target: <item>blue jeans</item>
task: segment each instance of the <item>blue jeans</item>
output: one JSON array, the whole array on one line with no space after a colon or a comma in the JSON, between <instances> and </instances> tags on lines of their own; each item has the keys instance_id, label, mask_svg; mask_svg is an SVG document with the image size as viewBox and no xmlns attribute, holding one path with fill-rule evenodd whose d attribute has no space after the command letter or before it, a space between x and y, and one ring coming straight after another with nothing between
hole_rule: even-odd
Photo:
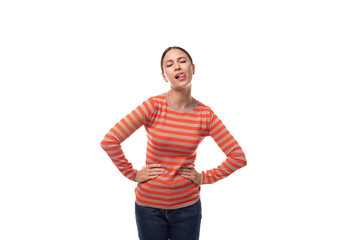
<instances>
[{"instance_id":1,"label":"blue jeans","mask_svg":"<svg viewBox=\"0 0 360 240\"><path fill-rule=\"evenodd\" d=\"M169 240L167 239L176 240L199 240L201 217L202 217L201 210L201 204L200 200L198 202L190 206L178 209L168 210L141 206L135 203L135 211L138 233L140 240Z\"/></svg>"}]
</instances>

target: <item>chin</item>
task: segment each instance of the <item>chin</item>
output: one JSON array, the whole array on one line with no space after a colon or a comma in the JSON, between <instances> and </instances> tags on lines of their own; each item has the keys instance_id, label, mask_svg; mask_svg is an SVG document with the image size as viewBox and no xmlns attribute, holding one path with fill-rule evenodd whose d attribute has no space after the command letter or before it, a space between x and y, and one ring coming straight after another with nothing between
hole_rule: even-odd
<instances>
[{"instance_id":1,"label":"chin","mask_svg":"<svg viewBox=\"0 0 360 240\"><path fill-rule=\"evenodd\" d=\"M171 86L171 88L173 88L175 90L183 90L187 88L190 88L191 84L186 84L188 85L180 86Z\"/></svg>"}]
</instances>

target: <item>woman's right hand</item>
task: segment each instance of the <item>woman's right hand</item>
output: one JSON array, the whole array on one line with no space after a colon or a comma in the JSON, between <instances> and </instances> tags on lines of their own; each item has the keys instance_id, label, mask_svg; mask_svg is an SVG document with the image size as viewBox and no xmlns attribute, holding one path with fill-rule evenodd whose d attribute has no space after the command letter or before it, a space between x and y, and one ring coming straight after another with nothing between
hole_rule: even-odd
<instances>
[{"instance_id":1,"label":"woman's right hand","mask_svg":"<svg viewBox=\"0 0 360 240\"><path fill-rule=\"evenodd\" d=\"M164 169L161 169L161 164L150 164L140 170L138 170L136 175L135 180L137 182L142 182L156 178L161 174L164 173Z\"/></svg>"}]
</instances>

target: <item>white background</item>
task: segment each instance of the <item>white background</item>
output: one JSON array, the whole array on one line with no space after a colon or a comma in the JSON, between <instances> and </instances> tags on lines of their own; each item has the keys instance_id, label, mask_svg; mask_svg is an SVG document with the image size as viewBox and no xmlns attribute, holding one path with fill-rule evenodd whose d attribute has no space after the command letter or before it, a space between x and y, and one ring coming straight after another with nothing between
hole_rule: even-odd
<instances>
[{"instance_id":1,"label":"white background","mask_svg":"<svg viewBox=\"0 0 360 240\"><path fill-rule=\"evenodd\" d=\"M1 116L0 215L0 239L137 239L134 209L134 189L136 184L123 177L99 145L103 137L114 124L149 97L165 92L170 88L160 75L160 56L168 46L177 45L186 48L193 57L196 69L192 85L192 95L214 110L243 148L249 165L216 184L202 186L203 219L200 239L288 240L305 239L360 239L359 176L359 102L360 26L359 8L355 1L278 1L103 1L64 0L60 1L5 1L0 2L0 92ZM146 150L146 133L143 126L122 144L126 156L138 168L144 165ZM205 170L218 166L226 157L212 139L207 137L198 149L197 170Z\"/></svg>"}]
</instances>

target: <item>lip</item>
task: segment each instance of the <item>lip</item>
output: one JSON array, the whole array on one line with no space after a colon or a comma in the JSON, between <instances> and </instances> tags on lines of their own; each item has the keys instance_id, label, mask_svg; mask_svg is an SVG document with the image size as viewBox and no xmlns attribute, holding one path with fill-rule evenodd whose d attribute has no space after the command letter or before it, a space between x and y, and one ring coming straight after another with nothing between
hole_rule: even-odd
<instances>
[{"instance_id":1,"label":"lip","mask_svg":"<svg viewBox=\"0 0 360 240\"><path fill-rule=\"evenodd\" d=\"M186 78L186 74L184 72L180 72L180 73L175 74L174 78L178 80L184 80ZM178 75L181 74L182 76L178 78L175 77Z\"/></svg>"}]
</instances>

